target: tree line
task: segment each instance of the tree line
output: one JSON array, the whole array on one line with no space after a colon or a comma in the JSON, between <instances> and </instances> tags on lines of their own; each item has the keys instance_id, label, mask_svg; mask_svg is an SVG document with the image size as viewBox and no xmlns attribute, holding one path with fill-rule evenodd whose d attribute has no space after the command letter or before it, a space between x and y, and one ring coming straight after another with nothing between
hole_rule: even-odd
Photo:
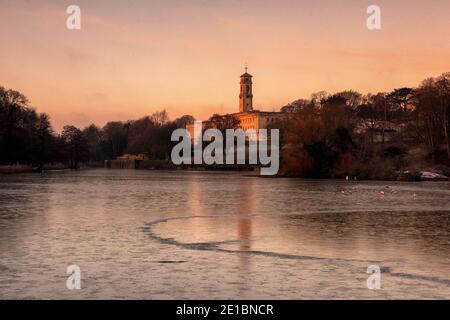
<instances>
[{"instance_id":1,"label":"tree line","mask_svg":"<svg viewBox=\"0 0 450 320\"><path fill-rule=\"evenodd\" d=\"M34 108L30 107L28 99L20 92L0 86L0 165L7 165L23 164L32 166L41 172L46 164L62 163L73 169L79 168L81 162L97 162L114 159L126 153L136 154L144 153L155 159L168 159L172 148L171 133L177 128L184 128L186 124L194 121L194 117L187 115L170 122L167 111L157 112L151 115L135 121L116 121L108 122L102 129L94 124L81 129L71 125L64 126L60 135L53 130L48 114L38 113Z\"/></svg>"},{"instance_id":2,"label":"tree line","mask_svg":"<svg viewBox=\"0 0 450 320\"><path fill-rule=\"evenodd\" d=\"M392 91L365 95L351 90L330 94L323 91L313 94L310 99L299 99L282 108L282 111L291 113L290 119L274 125L281 129L283 149L282 160L282 168L285 175L312 177L334 177L357 176L363 178L392 178L398 171L406 168L441 167L448 172L450 157L449 133L450 129L450 73L444 73L438 77L425 79L417 88L399 88Z\"/></svg>"},{"instance_id":3,"label":"tree line","mask_svg":"<svg viewBox=\"0 0 450 320\"><path fill-rule=\"evenodd\" d=\"M280 129L282 150L281 157L281 173L286 175L308 177L335 177L356 176L362 178L389 178L399 170L429 166L442 166L448 168L450 164L450 73L445 73L437 77L426 79L415 88L398 88L392 91L366 95L350 90L332 94L322 91L312 94L310 99L299 99L281 108L281 111L289 114L286 120L275 122L271 127ZM166 111L161 111L135 121L111 121L101 128L93 124L82 129L71 125L65 126L60 135L54 132L48 114L39 113L29 105L28 99L20 92L0 87L0 165L26 164L42 171L45 164L62 163L71 168L78 168L82 162L100 162L117 158L125 153L134 154L144 153L153 159L169 159L173 143L170 138L175 129L184 127L195 120L190 114L171 121ZM236 128L240 126L239 120L232 115L223 116L215 114L209 120L208 124L223 131L228 128Z\"/></svg>"}]
</instances>

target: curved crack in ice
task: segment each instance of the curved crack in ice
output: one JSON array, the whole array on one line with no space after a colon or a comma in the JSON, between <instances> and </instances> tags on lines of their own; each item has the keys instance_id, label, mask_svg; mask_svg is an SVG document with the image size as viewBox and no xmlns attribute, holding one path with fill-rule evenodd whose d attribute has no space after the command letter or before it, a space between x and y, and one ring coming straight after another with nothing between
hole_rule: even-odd
<instances>
[{"instance_id":1,"label":"curved crack in ice","mask_svg":"<svg viewBox=\"0 0 450 320\"><path fill-rule=\"evenodd\" d=\"M220 247L221 245L226 244L241 243L241 240L232 240L205 242L193 243L186 243L178 241L173 238L165 238L157 234L153 229L155 226L160 224L175 220L202 218L210 218L229 217L231 216L215 215L206 215L188 216L173 217L155 220L145 225L143 229L149 236L150 238L159 242L162 244L172 245L183 249L205 251L211 251L223 253L242 254L254 255L278 258L282 259L301 260L311 260L322 261L330 263L346 263L357 262L371 264L381 263L380 262L363 260L336 258L329 258L314 256L298 255L256 250L239 250L225 249ZM397 272L392 272L390 267L382 267L382 274L389 274L390 276L413 280L422 280L434 282L441 284L450 285L450 279L431 276L416 275L407 273ZM250 215L248 218L258 216L256 215Z\"/></svg>"},{"instance_id":2,"label":"curved crack in ice","mask_svg":"<svg viewBox=\"0 0 450 320\"><path fill-rule=\"evenodd\" d=\"M222 248L219 246L226 244L241 243L241 240L236 240L214 241L210 242L188 243L180 242L173 238L165 238L157 234L153 229L155 226L160 224L175 220L202 218L210 218L231 217L229 216L214 216L185 216L160 219L150 222L143 227L144 231L153 239L161 243L176 246L185 249L205 251L212 251L226 253L246 254L280 258L284 259L305 260L316 260L332 262L342 261L347 262L367 262L364 260L333 258L329 258L313 256L289 254L266 251L254 250L235 250ZM257 215L252 215L250 217L254 217Z\"/></svg>"}]
</instances>

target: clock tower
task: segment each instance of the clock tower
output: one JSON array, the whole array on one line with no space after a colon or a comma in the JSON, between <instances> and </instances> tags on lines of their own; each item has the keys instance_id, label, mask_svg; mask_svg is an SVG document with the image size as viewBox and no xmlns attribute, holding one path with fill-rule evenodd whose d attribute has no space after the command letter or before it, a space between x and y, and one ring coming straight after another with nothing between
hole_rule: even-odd
<instances>
[{"instance_id":1,"label":"clock tower","mask_svg":"<svg viewBox=\"0 0 450 320\"><path fill-rule=\"evenodd\" d=\"M241 75L240 86L240 92L239 98L240 100L239 109L240 113L253 111L253 104L252 83L252 75L251 75L247 72L248 70L247 65L245 68L245 73Z\"/></svg>"}]
</instances>

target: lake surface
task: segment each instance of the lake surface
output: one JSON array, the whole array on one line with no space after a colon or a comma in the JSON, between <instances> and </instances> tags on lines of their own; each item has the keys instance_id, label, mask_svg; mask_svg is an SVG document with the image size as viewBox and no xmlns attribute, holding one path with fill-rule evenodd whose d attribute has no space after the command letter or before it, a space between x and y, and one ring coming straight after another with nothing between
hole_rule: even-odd
<instances>
[{"instance_id":1,"label":"lake surface","mask_svg":"<svg viewBox=\"0 0 450 320\"><path fill-rule=\"evenodd\" d=\"M88 171L0 176L0 298L101 299L137 298L142 299L316 299L450 298L450 182L409 183L314 180L263 178L246 173L169 171L87 170ZM77 264L81 269L81 290L67 290L66 285L66 267ZM367 267L374 264L381 268L381 290L367 289Z\"/></svg>"}]
</instances>

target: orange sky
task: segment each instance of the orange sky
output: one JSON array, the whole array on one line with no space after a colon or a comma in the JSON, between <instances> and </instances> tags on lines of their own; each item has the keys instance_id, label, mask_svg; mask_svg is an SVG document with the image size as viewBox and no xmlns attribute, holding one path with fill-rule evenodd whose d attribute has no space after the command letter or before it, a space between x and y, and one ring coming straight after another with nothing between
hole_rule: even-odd
<instances>
[{"instance_id":1,"label":"orange sky","mask_svg":"<svg viewBox=\"0 0 450 320\"><path fill-rule=\"evenodd\" d=\"M312 92L323 90L331 92L352 88L363 93L389 90L402 86L415 86L423 79L450 70L450 0L370 0L323 1L253 0L89 0L51 1L0 0L0 85L22 91L39 111L49 113L57 131L65 124L73 124L81 127L93 122L103 126L106 121L135 119L165 108L172 119L189 113L201 120L215 112L234 112L238 110L239 78L246 61L254 78L254 104L258 109L272 111L298 98L308 98ZM369 31L366 27L366 9L369 4L378 4L382 10L382 31ZM67 6L71 4L80 5L82 12L82 29L77 31L66 30Z\"/></svg>"}]
</instances>

